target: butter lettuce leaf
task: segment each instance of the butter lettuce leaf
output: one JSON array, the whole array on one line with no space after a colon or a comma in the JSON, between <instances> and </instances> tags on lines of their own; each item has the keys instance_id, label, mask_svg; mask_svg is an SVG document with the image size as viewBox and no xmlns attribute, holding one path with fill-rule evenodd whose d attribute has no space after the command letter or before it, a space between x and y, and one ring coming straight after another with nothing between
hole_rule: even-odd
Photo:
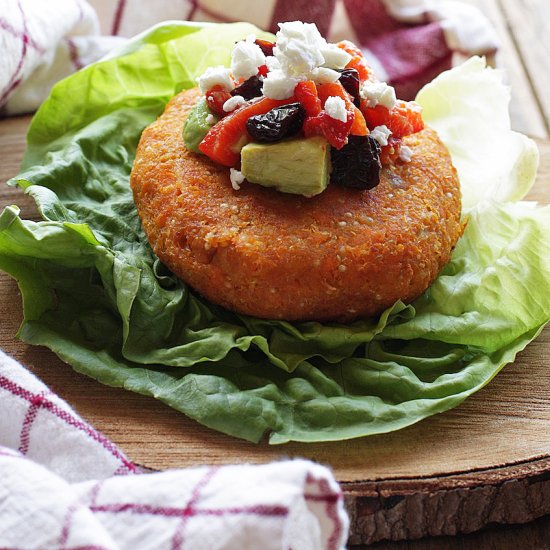
<instances>
[{"instance_id":1,"label":"butter lettuce leaf","mask_svg":"<svg viewBox=\"0 0 550 550\"><path fill-rule=\"evenodd\" d=\"M468 225L463 236L458 242L451 261L443 270L438 278L415 303L416 315L413 319L386 327L384 337L402 339L422 338L472 346L489 353L497 351L527 332L546 323L550 309L550 255L548 251L547 237L550 231L550 206L540 207L528 202L507 203L499 204L485 201L469 213Z\"/></svg>"},{"instance_id":2,"label":"butter lettuce leaf","mask_svg":"<svg viewBox=\"0 0 550 550\"><path fill-rule=\"evenodd\" d=\"M522 134L512 131L508 109L511 91L504 84L504 72L487 67L484 58L472 57L460 66L441 74L419 92L416 99L423 107L423 117L428 124L436 129L449 150L461 181L463 207L466 211L486 199L496 201L516 201L522 199L534 183L539 159L538 150L534 142Z\"/></svg>"},{"instance_id":3,"label":"butter lettuce leaf","mask_svg":"<svg viewBox=\"0 0 550 550\"><path fill-rule=\"evenodd\" d=\"M22 291L24 319L18 334L26 343L45 345L80 372L106 383L154 397L210 427L252 441L331 441L396 430L457 405L484 385L538 334L550 317L550 252L543 242L550 229L549 208L515 201L524 196L533 181L537 157L531 141L510 131L505 106L506 92L499 80L479 59L441 76L418 95L430 124L437 128L450 148L462 179L467 227L451 261L428 291L412 305L397 303L378 318L361 320L350 324L277 322L238 315L204 301L158 262L147 242L133 204L129 175L141 131L159 115L172 95L191 86L208 65L227 64L232 43L258 30L248 24L202 25L171 22L155 27L112 55L57 84L32 121L22 173L12 181L35 199L43 221L22 220L16 207L8 207L0 216L0 267L16 279Z\"/></svg>"}]
</instances>

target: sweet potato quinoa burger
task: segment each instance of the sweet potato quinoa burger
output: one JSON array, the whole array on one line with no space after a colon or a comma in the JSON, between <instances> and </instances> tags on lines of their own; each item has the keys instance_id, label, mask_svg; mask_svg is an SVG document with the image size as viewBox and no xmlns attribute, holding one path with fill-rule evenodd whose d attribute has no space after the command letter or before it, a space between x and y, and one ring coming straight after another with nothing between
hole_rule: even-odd
<instances>
[{"instance_id":1,"label":"sweet potato quinoa burger","mask_svg":"<svg viewBox=\"0 0 550 550\"><path fill-rule=\"evenodd\" d=\"M293 22L281 24L274 44L251 36L235 45L230 68L210 67L198 80L198 88L175 95L160 118L143 132L130 178L135 201L146 233L155 253L173 272L210 301L234 311L258 317L289 320L333 320L347 322L360 317L376 315L400 299L409 303L425 291L449 259L462 230L459 182L448 151L433 130L425 128L418 104L397 100L393 88L377 80L359 49L347 41L329 45L312 24Z\"/></svg>"}]
</instances>

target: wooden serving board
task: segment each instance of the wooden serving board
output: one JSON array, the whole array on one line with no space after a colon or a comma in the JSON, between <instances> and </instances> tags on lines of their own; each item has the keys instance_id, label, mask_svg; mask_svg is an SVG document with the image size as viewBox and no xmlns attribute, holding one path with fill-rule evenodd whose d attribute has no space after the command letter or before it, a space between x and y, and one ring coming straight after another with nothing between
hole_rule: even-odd
<instances>
[{"instance_id":1,"label":"wooden serving board","mask_svg":"<svg viewBox=\"0 0 550 550\"><path fill-rule=\"evenodd\" d=\"M2 273L0 277L0 347L33 371L85 418L122 448L133 461L153 469L239 462L258 463L293 456L307 457L331 466L343 487L352 522L350 544L472 532L491 524L525 523L550 513L550 329L546 330L486 387L455 409L432 417L398 432L349 441L321 444L255 445L209 430L153 399L105 386L76 373L46 348L26 346L14 338L22 317L20 296L15 282ZM24 146L24 136L29 118L0 120L0 208L13 203L21 205L24 217L38 217L33 203L19 191L1 185L7 179L17 173ZM550 204L550 142L540 141L541 165L538 182L528 198ZM550 523L539 524L537 530L550 528ZM432 548L451 548L442 543ZM499 548L517 547L503 543Z\"/></svg>"}]
</instances>

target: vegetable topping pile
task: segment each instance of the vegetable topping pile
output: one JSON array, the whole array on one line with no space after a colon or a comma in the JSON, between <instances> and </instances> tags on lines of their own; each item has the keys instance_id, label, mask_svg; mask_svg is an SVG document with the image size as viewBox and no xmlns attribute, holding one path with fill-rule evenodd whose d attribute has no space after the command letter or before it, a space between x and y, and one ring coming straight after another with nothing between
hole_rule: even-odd
<instances>
[{"instance_id":1,"label":"vegetable topping pile","mask_svg":"<svg viewBox=\"0 0 550 550\"><path fill-rule=\"evenodd\" d=\"M233 168L231 172L232 180L244 178L236 169L240 168L242 148L249 142L274 143L290 138L323 137L330 146L332 173L331 181L337 184L367 190L378 184L381 166L397 160L410 162L412 151L402 144L402 138L423 129L421 109L417 103L397 100L394 89L385 83L378 81L359 48L349 41L329 45L313 24L296 21L281 24L274 43L251 36L234 45L230 67L210 67L199 77L198 82L207 108L198 104L195 109L202 109L204 134L198 145L185 141L190 149L204 154L217 163Z\"/></svg>"}]
</instances>

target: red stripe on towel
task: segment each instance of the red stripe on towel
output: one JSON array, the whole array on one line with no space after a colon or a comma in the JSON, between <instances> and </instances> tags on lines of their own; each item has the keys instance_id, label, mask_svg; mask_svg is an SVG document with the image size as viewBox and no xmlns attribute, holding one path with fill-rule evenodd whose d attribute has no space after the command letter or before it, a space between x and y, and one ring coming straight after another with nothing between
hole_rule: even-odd
<instances>
[{"instance_id":1,"label":"red stripe on towel","mask_svg":"<svg viewBox=\"0 0 550 550\"><path fill-rule=\"evenodd\" d=\"M68 411L62 409L56 404L40 394L33 393L4 376L0 376L0 389L3 389L24 400L32 404L40 400L40 408L48 411L60 420L82 432L98 443L113 456L126 466L128 472L137 473L139 470L134 464L127 460L114 444L101 434L79 419L70 414Z\"/></svg>"},{"instance_id":2,"label":"red stripe on towel","mask_svg":"<svg viewBox=\"0 0 550 550\"><path fill-rule=\"evenodd\" d=\"M71 62L76 70L80 70L84 65L80 59L77 46L74 41L71 37L66 37L65 39L67 43L68 47L69 55Z\"/></svg>"},{"instance_id":3,"label":"red stripe on towel","mask_svg":"<svg viewBox=\"0 0 550 550\"><path fill-rule=\"evenodd\" d=\"M338 550L343 527L339 518L338 509L338 504L343 498L343 494L339 489L335 490L331 487L328 481L324 479L316 479L309 473L306 479L308 483L317 485L318 490L318 494L306 494L305 499L309 501L324 502L326 514L333 524L333 530L327 543L327 550Z\"/></svg>"},{"instance_id":4,"label":"red stripe on towel","mask_svg":"<svg viewBox=\"0 0 550 550\"><path fill-rule=\"evenodd\" d=\"M118 0L114 18L112 28L111 34L116 36L119 33L123 15L126 4L126 0Z\"/></svg>"},{"instance_id":5,"label":"red stripe on towel","mask_svg":"<svg viewBox=\"0 0 550 550\"><path fill-rule=\"evenodd\" d=\"M0 29L3 29L14 37L24 39L24 34L16 29L7 21L3 18L0 18ZM42 47L33 39L29 36L27 36L27 45L35 50L39 53L44 54L46 50Z\"/></svg>"},{"instance_id":6,"label":"red stripe on towel","mask_svg":"<svg viewBox=\"0 0 550 550\"><path fill-rule=\"evenodd\" d=\"M0 107L4 105L7 101L8 97L14 89L18 86L21 81L18 77L23 66L27 54L27 50L29 39L27 32L27 20L20 1L18 0L17 4L20 12L23 25L23 31L20 36L22 43L22 51L15 70L7 84L5 89L2 92L0 96Z\"/></svg>"}]
</instances>

